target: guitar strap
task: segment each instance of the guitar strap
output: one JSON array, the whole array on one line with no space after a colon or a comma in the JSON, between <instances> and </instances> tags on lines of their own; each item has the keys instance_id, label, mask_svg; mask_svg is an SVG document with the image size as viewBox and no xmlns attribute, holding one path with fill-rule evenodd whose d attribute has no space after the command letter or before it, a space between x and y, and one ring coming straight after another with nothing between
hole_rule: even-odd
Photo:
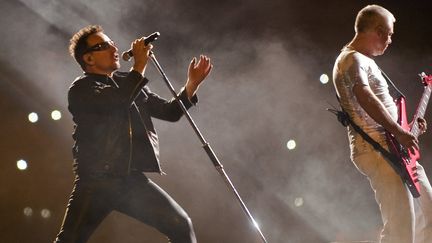
<instances>
[{"instance_id":1,"label":"guitar strap","mask_svg":"<svg viewBox=\"0 0 432 243\"><path fill-rule=\"evenodd\" d=\"M394 154L389 152L365 132L352 120L347 112L343 108L340 103L340 98L336 93L336 97L340 105L340 110L332 109L326 109L336 115L338 120L342 125L346 127L349 125L358 133L362 136L363 139L373 146L373 148L381 153L385 159L391 162L389 163L392 167L399 175L403 175L401 168L400 168L394 164L399 164L399 158ZM400 91L382 70L380 69L381 72L386 81L393 90L393 92L398 98L404 95Z\"/></svg>"},{"instance_id":2,"label":"guitar strap","mask_svg":"<svg viewBox=\"0 0 432 243\"><path fill-rule=\"evenodd\" d=\"M388 76L386 74L383 70L378 67L382 75L386 81L390 88L392 88L392 96L397 98L404 97L405 97L402 92L398 89Z\"/></svg>"}]
</instances>

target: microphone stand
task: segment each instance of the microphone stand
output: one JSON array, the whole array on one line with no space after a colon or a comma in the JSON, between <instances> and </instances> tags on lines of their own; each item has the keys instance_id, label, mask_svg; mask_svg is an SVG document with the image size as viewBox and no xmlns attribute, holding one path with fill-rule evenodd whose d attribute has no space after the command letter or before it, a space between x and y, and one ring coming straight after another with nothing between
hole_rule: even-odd
<instances>
[{"instance_id":1,"label":"microphone stand","mask_svg":"<svg viewBox=\"0 0 432 243\"><path fill-rule=\"evenodd\" d=\"M209 157L216 169L222 177L225 182L234 194L240 204L241 207L254 227L256 231L259 235L261 239L264 243L268 243L265 238L258 225L249 211L230 179L223 169L223 165L219 161L212 149L210 145L204 138L202 134L196 125L183 103L179 98L173 87L164 72L156 58L153 52L150 52L150 57L154 65L160 73L173 96L181 108L183 112L196 134L200 140L205 151Z\"/></svg>"}]
</instances>

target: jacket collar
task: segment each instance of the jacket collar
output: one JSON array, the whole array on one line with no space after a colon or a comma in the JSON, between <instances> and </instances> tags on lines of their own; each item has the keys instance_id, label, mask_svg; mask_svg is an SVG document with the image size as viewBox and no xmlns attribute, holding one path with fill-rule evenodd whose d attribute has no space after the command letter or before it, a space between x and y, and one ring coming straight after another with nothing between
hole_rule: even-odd
<instances>
[{"instance_id":1,"label":"jacket collar","mask_svg":"<svg viewBox=\"0 0 432 243\"><path fill-rule=\"evenodd\" d=\"M111 84L112 80L112 78L107 75L103 74L98 74L94 73L84 72L84 77L90 77L95 80L99 82L101 82L107 84Z\"/></svg>"}]
</instances>

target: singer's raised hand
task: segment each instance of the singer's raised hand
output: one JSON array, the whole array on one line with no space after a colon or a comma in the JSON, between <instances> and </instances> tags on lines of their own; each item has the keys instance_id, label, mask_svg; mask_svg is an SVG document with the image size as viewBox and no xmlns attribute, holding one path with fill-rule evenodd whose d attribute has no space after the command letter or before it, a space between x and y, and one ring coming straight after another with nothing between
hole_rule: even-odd
<instances>
[{"instance_id":1,"label":"singer's raised hand","mask_svg":"<svg viewBox=\"0 0 432 243\"><path fill-rule=\"evenodd\" d=\"M211 63L210 58L204 55L201 55L197 63L197 59L195 57L192 59L188 69L188 78L185 87L189 98L193 97L193 96L196 92L198 90L199 86L208 75L210 72L213 66Z\"/></svg>"},{"instance_id":2,"label":"singer's raised hand","mask_svg":"<svg viewBox=\"0 0 432 243\"><path fill-rule=\"evenodd\" d=\"M133 52L134 61L133 70L137 71L143 75L144 75L145 70L149 57L150 50L154 47L151 44L145 45L144 40L144 36L143 38L137 39L131 44L132 54Z\"/></svg>"}]
</instances>

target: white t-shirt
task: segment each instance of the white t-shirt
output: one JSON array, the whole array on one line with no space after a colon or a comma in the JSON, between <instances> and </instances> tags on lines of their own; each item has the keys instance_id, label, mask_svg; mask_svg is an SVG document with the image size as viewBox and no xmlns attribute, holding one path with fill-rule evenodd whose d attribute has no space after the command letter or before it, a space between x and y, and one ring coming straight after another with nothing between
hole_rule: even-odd
<instances>
[{"instance_id":1,"label":"white t-shirt","mask_svg":"<svg viewBox=\"0 0 432 243\"><path fill-rule=\"evenodd\" d=\"M383 104L394 120L396 121L398 117L398 113L396 105L389 92L388 85L380 70L374 60L358 52L347 46L343 48L335 63L333 71L333 81L336 91L340 98L341 105L355 123L364 131L376 141L380 143L382 146L387 147L384 128L373 120L363 109L359 104L353 92L353 87L355 84L369 86L372 91ZM350 143L351 157L353 158L364 153L375 151L373 147L366 141L350 126L348 128L348 135Z\"/></svg>"}]
</instances>

